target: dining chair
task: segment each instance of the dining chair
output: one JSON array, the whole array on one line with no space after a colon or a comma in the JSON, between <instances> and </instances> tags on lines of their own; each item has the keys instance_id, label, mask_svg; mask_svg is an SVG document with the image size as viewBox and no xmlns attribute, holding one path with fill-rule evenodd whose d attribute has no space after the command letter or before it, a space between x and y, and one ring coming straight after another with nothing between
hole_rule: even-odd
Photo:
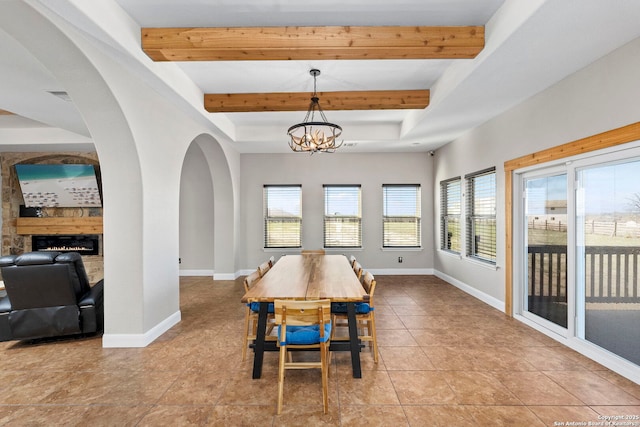
<instances>
[{"instance_id":1,"label":"dining chair","mask_svg":"<svg viewBox=\"0 0 640 427\"><path fill-rule=\"evenodd\" d=\"M273 255L269 258L268 262L270 266L270 268L271 266L272 268L275 263L275 257Z\"/></svg>"},{"instance_id":2,"label":"dining chair","mask_svg":"<svg viewBox=\"0 0 640 427\"><path fill-rule=\"evenodd\" d=\"M376 281L373 275L369 272L365 272L363 277L362 284L369 297L369 302L355 303L356 320L358 328L358 338L362 341L367 341L371 343L371 348L373 352L374 363L378 363L378 351L375 324L374 294L376 285ZM332 303L332 314L334 327L332 331L332 339L334 338L336 326L348 326L347 320L347 312L346 303Z\"/></svg>"},{"instance_id":3,"label":"dining chair","mask_svg":"<svg viewBox=\"0 0 640 427\"><path fill-rule=\"evenodd\" d=\"M256 302L251 302L246 304L245 321L242 348L242 361L246 360L247 347L249 343L256 339L258 318L260 303ZM245 277L243 284L244 283L245 292L247 292L262 278L258 270L257 270ZM274 339L276 337L268 338L274 327L273 318L274 308L271 302L268 307L266 339Z\"/></svg>"},{"instance_id":4,"label":"dining chair","mask_svg":"<svg viewBox=\"0 0 640 427\"><path fill-rule=\"evenodd\" d=\"M274 300L275 314L275 323L278 327L279 366L278 379L278 393L277 414L281 414L283 403L285 370L290 369L315 369L320 368L322 379L323 411L326 415L328 411L328 382L329 360L329 348L331 333L331 305L330 300ZM287 352L291 350L302 350L319 349L320 361L304 361L294 362Z\"/></svg>"},{"instance_id":5,"label":"dining chair","mask_svg":"<svg viewBox=\"0 0 640 427\"><path fill-rule=\"evenodd\" d=\"M358 261L354 261L352 268L358 279L359 280L361 280L363 272L363 269L361 265Z\"/></svg>"},{"instance_id":6,"label":"dining chair","mask_svg":"<svg viewBox=\"0 0 640 427\"><path fill-rule=\"evenodd\" d=\"M356 260L355 256L351 255L350 254L349 261L350 265L353 269L354 262L355 264Z\"/></svg>"},{"instance_id":7,"label":"dining chair","mask_svg":"<svg viewBox=\"0 0 640 427\"><path fill-rule=\"evenodd\" d=\"M267 260L259 265L257 269L258 272L261 278L269 271L272 266L272 264Z\"/></svg>"},{"instance_id":8,"label":"dining chair","mask_svg":"<svg viewBox=\"0 0 640 427\"><path fill-rule=\"evenodd\" d=\"M312 250L302 250L301 253L303 255L325 255L326 251L323 249L314 249Z\"/></svg>"}]
</instances>

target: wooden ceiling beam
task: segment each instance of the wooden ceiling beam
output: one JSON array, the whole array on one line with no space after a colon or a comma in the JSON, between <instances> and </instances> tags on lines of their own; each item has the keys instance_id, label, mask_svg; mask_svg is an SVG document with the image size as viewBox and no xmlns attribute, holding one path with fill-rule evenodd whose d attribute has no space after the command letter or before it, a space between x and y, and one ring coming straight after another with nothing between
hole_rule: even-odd
<instances>
[{"instance_id":1,"label":"wooden ceiling beam","mask_svg":"<svg viewBox=\"0 0 640 427\"><path fill-rule=\"evenodd\" d=\"M143 51L155 61L229 61L252 60L326 60L349 59L445 59L474 58L484 47L484 26L455 26L437 27L415 26L410 27L394 26L373 27L343 26L327 26L323 27L236 27L214 28L145 28L141 30Z\"/></svg>"},{"instance_id":2,"label":"wooden ceiling beam","mask_svg":"<svg viewBox=\"0 0 640 427\"><path fill-rule=\"evenodd\" d=\"M365 110L388 109L424 109L429 104L430 90L400 90L398 91L355 91L333 92L318 92L320 106L324 110ZM204 98L204 105L207 112L265 112L302 111L308 110L311 100L311 95L308 91L301 93L258 93L236 94L206 94Z\"/></svg>"}]
</instances>

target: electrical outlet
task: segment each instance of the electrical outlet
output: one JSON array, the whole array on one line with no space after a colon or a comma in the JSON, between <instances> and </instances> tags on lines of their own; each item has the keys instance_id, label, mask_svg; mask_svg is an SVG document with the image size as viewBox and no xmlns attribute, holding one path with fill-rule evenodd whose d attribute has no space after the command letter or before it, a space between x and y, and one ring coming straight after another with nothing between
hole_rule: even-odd
<instances>
[{"instance_id":1,"label":"electrical outlet","mask_svg":"<svg viewBox=\"0 0 640 427\"><path fill-rule=\"evenodd\" d=\"M179 264L181 264L181 258L179 258L178 261Z\"/></svg>"},{"instance_id":2,"label":"electrical outlet","mask_svg":"<svg viewBox=\"0 0 640 427\"><path fill-rule=\"evenodd\" d=\"M398 263L402 263L403 261L403 257L398 257Z\"/></svg>"}]
</instances>

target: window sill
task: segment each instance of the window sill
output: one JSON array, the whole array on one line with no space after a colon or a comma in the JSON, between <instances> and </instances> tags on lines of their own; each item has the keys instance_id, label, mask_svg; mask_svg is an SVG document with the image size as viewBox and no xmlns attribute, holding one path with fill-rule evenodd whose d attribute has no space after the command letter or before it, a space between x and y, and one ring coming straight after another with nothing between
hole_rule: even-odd
<instances>
[{"instance_id":1,"label":"window sill","mask_svg":"<svg viewBox=\"0 0 640 427\"><path fill-rule=\"evenodd\" d=\"M424 248L422 247L381 247L380 250L384 252L420 252L424 250Z\"/></svg>"},{"instance_id":2,"label":"window sill","mask_svg":"<svg viewBox=\"0 0 640 427\"><path fill-rule=\"evenodd\" d=\"M466 257L466 260L472 264L492 270L496 271L500 268L495 264L494 264L469 257Z\"/></svg>"},{"instance_id":3,"label":"window sill","mask_svg":"<svg viewBox=\"0 0 640 427\"><path fill-rule=\"evenodd\" d=\"M459 253L439 249L438 252L446 256L452 257L453 258L462 259L462 255Z\"/></svg>"}]
</instances>

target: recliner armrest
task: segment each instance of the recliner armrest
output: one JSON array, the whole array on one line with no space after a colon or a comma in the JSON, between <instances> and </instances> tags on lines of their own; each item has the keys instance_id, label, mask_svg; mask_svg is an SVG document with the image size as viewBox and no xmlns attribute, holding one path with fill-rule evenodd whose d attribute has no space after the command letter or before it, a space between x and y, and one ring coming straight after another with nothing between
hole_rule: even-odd
<instances>
[{"instance_id":1,"label":"recliner armrest","mask_svg":"<svg viewBox=\"0 0 640 427\"><path fill-rule=\"evenodd\" d=\"M82 297L78 303L79 307L91 305L96 305L100 303L103 299L103 295L104 279L101 279Z\"/></svg>"},{"instance_id":2,"label":"recliner armrest","mask_svg":"<svg viewBox=\"0 0 640 427\"><path fill-rule=\"evenodd\" d=\"M15 264L15 260L17 257L17 255L6 255L0 257L0 267L9 266L11 266Z\"/></svg>"}]
</instances>

